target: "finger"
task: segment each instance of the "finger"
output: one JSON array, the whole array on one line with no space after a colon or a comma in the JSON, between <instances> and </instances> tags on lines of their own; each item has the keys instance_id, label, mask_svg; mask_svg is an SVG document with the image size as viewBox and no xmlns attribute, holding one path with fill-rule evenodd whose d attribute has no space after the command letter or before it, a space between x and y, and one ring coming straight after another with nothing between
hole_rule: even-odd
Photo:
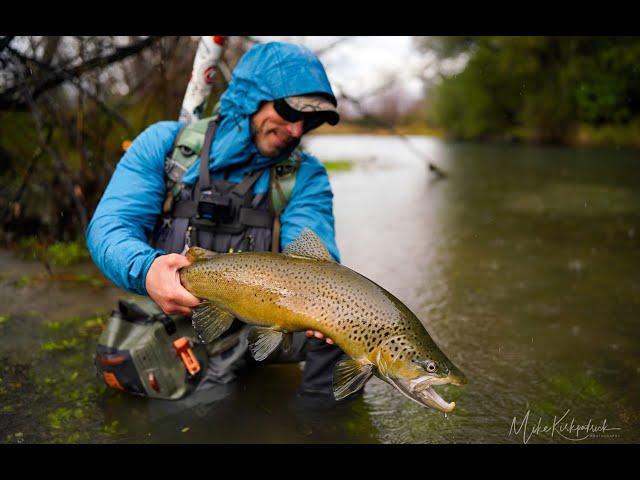
<instances>
[{"instance_id":1,"label":"finger","mask_svg":"<svg viewBox=\"0 0 640 480\"><path fill-rule=\"evenodd\" d=\"M175 297L174 301L180 305L187 307L193 307L197 306L200 302L200 300L183 287L180 281L180 275L176 270L175 280L177 284L175 287Z\"/></svg>"},{"instance_id":2,"label":"finger","mask_svg":"<svg viewBox=\"0 0 640 480\"><path fill-rule=\"evenodd\" d=\"M175 296L173 299L174 303L180 306L185 307L196 307L201 303L200 299L196 297L190 293L182 287L176 288Z\"/></svg>"},{"instance_id":3,"label":"finger","mask_svg":"<svg viewBox=\"0 0 640 480\"><path fill-rule=\"evenodd\" d=\"M314 334L315 337L319 339L325 338L324 337L324 336L321 332L317 331L315 331Z\"/></svg>"},{"instance_id":4,"label":"finger","mask_svg":"<svg viewBox=\"0 0 640 480\"><path fill-rule=\"evenodd\" d=\"M193 312L192 309L184 307L176 307L176 311L175 313L180 315L187 316L191 316Z\"/></svg>"},{"instance_id":5,"label":"finger","mask_svg":"<svg viewBox=\"0 0 640 480\"><path fill-rule=\"evenodd\" d=\"M333 345L334 343L334 341L332 339L328 338L326 340L327 345L328 344Z\"/></svg>"},{"instance_id":6,"label":"finger","mask_svg":"<svg viewBox=\"0 0 640 480\"><path fill-rule=\"evenodd\" d=\"M176 315L190 316L192 313L192 309L178 305L174 303L172 303L161 309L168 315L173 315L178 314Z\"/></svg>"},{"instance_id":7,"label":"finger","mask_svg":"<svg viewBox=\"0 0 640 480\"><path fill-rule=\"evenodd\" d=\"M182 255L176 254L170 254L168 260L170 260L170 265L175 268L181 268L187 266L188 266L192 263L187 259L187 257Z\"/></svg>"},{"instance_id":8,"label":"finger","mask_svg":"<svg viewBox=\"0 0 640 480\"><path fill-rule=\"evenodd\" d=\"M312 330L308 330L305 332L305 336L308 337L313 337L314 334Z\"/></svg>"}]
</instances>

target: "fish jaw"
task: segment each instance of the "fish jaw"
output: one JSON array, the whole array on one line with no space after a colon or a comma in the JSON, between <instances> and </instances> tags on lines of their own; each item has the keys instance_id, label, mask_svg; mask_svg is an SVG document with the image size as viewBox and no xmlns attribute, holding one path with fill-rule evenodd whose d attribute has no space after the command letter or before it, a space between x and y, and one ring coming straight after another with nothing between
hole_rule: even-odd
<instances>
[{"instance_id":1,"label":"fish jaw","mask_svg":"<svg viewBox=\"0 0 640 480\"><path fill-rule=\"evenodd\" d=\"M459 368L450 362L449 362L447 370L447 376L444 378L446 379L444 383L448 383L453 385L460 386L464 385L468 383L467 377L465 375Z\"/></svg>"},{"instance_id":2,"label":"fish jaw","mask_svg":"<svg viewBox=\"0 0 640 480\"><path fill-rule=\"evenodd\" d=\"M429 407L445 413L451 413L455 408L455 402L448 403L433 389L433 385L455 383L453 378L446 377L442 378L427 376L423 376L412 380L408 380L400 378L386 377L385 380L389 382L408 398L421 405Z\"/></svg>"}]
</instances>

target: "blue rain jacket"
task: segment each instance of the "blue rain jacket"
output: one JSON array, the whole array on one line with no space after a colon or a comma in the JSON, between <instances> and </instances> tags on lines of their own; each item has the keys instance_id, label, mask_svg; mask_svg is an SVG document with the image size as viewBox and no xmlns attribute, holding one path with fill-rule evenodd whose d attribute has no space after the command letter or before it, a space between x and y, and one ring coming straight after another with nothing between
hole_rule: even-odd
<instances>
[{"instance_id":1,"label":"blue rain jacket","mask_svg":"<svg viewBox=\"0 0 640 480\"><path fill-rule=\"evenodd\" d=\"M152 125L137 137L119 162L87 229L86 238L89 251L94 261L107 277L120 287L135 293L146 294L145 283L147 272L156 257L167 252L153 248L148 242L161 211L165 195L164 161L182 124L174 121L164 121ZM276 158L263 157L258 151L250 136L250 116L257 111L261 103L288 96L321 92L334 96L322 64L311 51L301 46L277 42L256 45L244 55L236 67L228 88L220 99L221 120L210 153L210 166L211 178L222 178L221 169L238 164L229 177L230 181L239 182L247 171L260 167L268 167L289 156L293 147ZM340 261L335 235L333 211L333 196L325 168L316 158L305 153L289 203L281 218L281 248L285 248L307 226L323 240L333 258ZM198 160L184 175L183 183L194 185L198 177L199 164ZM269 173L267 168L254 187L255 193L268 191ZM248 165L240 165L248 159L252 158Z\"/></svg>"}]
</instances>

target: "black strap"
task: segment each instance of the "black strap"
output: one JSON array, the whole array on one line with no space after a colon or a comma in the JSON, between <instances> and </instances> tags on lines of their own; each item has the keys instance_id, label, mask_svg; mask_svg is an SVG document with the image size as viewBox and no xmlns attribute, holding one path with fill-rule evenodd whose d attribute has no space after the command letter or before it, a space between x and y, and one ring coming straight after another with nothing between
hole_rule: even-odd
<instances>
[{"instance_id":1,"label":"black strap","mask_svg":"<svg viewBox=\"0 0 640 480\"><path fill-rule=\"evenodd\" d=\"M174 321L165 314L156 314L153 319L160 321L163 325L167 334L170 336L174 334L177 330L177 328Z\"/></svg>"},{"instance_id":2,"label":"black strap","mask_svg":"<svg viewBox=\"0 0 640 480\"><path fill-rule=\"evenodd\" d=\"M245 207L241 207L239 215L239 223L250 226L255 227L267 228L271 228L274 219L273 215L269 212L265 210L259 210Z\"/></svg>"},{"instance_id":3,"label":"black strap","mask_svg":"<svg viewBox=\"0 0 640 480\"><path fill-rule=\"evenodd\" d=\"M209 123L207 127L204 143L200 153L200 173L198 181L198 185L196 188L196 193L199 194L199 191L209 189L211 185L209 167L209 156L211 147L215 134L218 125L216 121L212 119Z\"/></svg>"},{"instance_id":4,"label":"black strap","mask_svg":"<svg viewBox=\"0 0 640 480\"><path fill-rule=\"evenodd\" d=\"M181 200L183 201L176 202L172 212L172 216L176 218L191 218L196 216L198 212L197 206L199 202L191 200Z\"/></svg>"},{"instance_id":5,"label":"black strap","mask_svg":"<svg viewBox=\"0 0 640 480\"><path fill-rule=\"evenodd\" d=\"M274 216L267 210L262 210L246 207L241 207L239 213L237 223L252 227L271 228ZM173 218L182 218L195 219L197 212L197 202L193 201L182 201L175 204L173 211ZM210 224L213 226L223 226L212 222L199 222L193 222L199 226Z\"/></svg>"},{"instance_id":6,"label":"black strap","mask_svg":"<svg viewBox=\"0 0 640 480\"><path fill-rule=\"evenodd\" d=\"M252 172L250 175L246 175L240 183L232 189L231 193L235 193L243 198L246 194L254 185L258 180L264 171L264 169Z\"/></svg>"}]
</instances>

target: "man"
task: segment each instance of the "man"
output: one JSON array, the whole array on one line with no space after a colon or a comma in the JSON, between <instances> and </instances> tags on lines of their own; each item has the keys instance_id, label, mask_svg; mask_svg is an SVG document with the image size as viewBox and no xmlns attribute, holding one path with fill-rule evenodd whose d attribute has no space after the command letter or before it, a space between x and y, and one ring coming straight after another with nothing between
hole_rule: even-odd
<instances>
[{"instance_id":1,"label":"man","mask_svg":"<svg viewBox=\"0 0 640 480\"><path fill-rule=\"evenodd\" d=\"M322 64L312 52L301 46L275 42L256 46L246 53L236 67L228 88L221 98L218 123L209 125L203 150L208 166L196 160L181 178L181 188L168 209L164 159L178 146L174 144L183 124L167 121L152 125L136 138L119 163L87 229L87 243L93 259L107 277L123 289L151 297L166 314L190 315L200 301L180 285L179 269L190 264L182 254L188 246L196 245L221 252L244 250L282 250L307 227L321 238L336 261L340 261L335 239L332 194L326 171L316 158L302 152L293 187L286 208L276 219L281 235L275 235L269 196L275 165L293 155L302 135L326 122L333 125L338 122L337 103ZM309 331L295 337L297 360L306 360L300 392L332 396L332 371L343 352L319 332Z\"/></svg>"}]
</instances>

